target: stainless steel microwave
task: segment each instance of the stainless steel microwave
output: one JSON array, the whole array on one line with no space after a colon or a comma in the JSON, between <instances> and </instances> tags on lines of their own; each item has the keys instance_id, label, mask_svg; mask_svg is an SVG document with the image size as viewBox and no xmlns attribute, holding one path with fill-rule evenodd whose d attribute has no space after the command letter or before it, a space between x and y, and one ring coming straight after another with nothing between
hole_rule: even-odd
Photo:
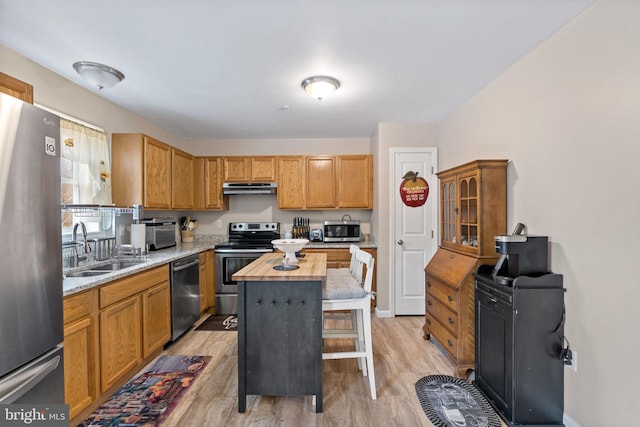
<instances>
[{"instance_id":1,"label":"stainless steel microwave","mask_svg":"<svg viewBox=\"0 0 640 427\"><path fill-rule=\"evenodd\" d=\"M146 224L145 230L146 232L146 242L148 249L152 251L170 247L176 246L176 221L172 218L149 218L141 220L142 223Z\"/></svg>"},{"instance_id":2,"label":"stainless steel microwave","mask_svg":"<svg viewBox=\"0 0 640 427\"><path fill-rule=\"evenodd\" d=\"M324 242L357 242L361 241L360 228L360 221L354 220L348 220L344 221L324 221Z\"/></svg>"}]
</instances>

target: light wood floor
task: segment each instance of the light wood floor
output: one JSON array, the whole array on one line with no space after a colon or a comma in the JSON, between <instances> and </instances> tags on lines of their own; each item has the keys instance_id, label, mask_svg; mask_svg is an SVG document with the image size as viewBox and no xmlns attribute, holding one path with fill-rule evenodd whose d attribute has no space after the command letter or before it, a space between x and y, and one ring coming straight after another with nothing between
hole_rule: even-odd
<instances>
[{"instance_id":1,"label":"light wood floor","mask_svg":"<svg viewBox=\"0 0 640 427\"><path fill-rule=\"evenodd\" d=\"M357 366L356 359L324 360L323 389L323 413L316 415L311 396L295 397L248 396L246 413L237 413L237 332L191 331L163 352L168 355L209 355L213 358L164 423L162 427L207 426L391 426L433 426L423 412L415 392L415 382L424 376L432 374L453 375L453 367L433 342L423 340L422 328L424 317L372 318L376 382L378 398L371 401L367 377L363 377ZM324 343L331 348L344 347L352 340L330 340Z\"/></svg>"}]
</instances>

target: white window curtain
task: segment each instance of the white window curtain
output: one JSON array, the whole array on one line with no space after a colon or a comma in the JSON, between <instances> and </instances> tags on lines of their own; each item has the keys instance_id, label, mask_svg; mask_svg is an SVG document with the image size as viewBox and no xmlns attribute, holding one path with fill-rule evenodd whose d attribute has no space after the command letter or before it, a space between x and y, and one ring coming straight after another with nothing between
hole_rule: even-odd
<instances>
[{"instance_id":1,"label":"white window curtain","mask_svg":"<svg viewBox=\"0 0 640 427\"><path fill-rule=\"evenodd\" d=\"M61 131L62 149L61 157L73 161L77 171L76 181L78 186L74 189L74 204L91 204L108 205L112 203L111 188L110 152L106 134L75 122L61 118Z\"/></svg>"}]
</instances>

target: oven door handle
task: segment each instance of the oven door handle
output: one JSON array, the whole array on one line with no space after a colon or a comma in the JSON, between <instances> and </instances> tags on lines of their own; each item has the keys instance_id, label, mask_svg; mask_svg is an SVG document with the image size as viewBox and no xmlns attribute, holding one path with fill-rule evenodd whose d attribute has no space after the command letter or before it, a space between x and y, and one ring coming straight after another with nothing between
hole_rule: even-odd
<instances>
[{"instance_id":1,"label":"oven door handle","mask_svg":"<svg viewBox=\"0 0 640 427\"><path fill-rule=\"evenodd\" d=\"M185 265L175 266L173 269L174 272L182 271L191 267L199 264L199 260L197 259Z\"/></svg>"}]
</instances>

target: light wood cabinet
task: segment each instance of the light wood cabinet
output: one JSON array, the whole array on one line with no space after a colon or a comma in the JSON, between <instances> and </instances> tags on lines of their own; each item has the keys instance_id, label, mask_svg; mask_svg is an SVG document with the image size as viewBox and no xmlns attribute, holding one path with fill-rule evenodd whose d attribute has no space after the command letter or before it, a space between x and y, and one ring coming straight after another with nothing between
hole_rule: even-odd
<instances>
[{"instance_id":1,"label":"light wood cabinet","mask_svg":"<svg viewBox=\"0 0 640 427\"><path fill-rule=\"evenodd\" d=\"M424 332L425 340L433 337L441 343L448 357L454 365L458 376L463 377L475 366L475 310L474 273L479 265L496 263L497 257L493 236L506 233L506 172L507 160L479 160L437 173L440 181L441 246L425 268L426 310Z\"/></svg>"},{"instance_id":2,"label":"light wood cabinet","mask_svg":"<svg viewBox=\"0 0 640 427\"><path fill-rule=\"evenodd\" d=\"M494 235L506 233L506 172L507 160L477 160L437 173L440 183L440 203L442 246L455 251L480 256L488 255L495 256L495 250Z\"/></svg>"},{"instance_id":3,"label":"light wood cabinet","mask_svg":"<svg viewBox=\"0 0 640 427\"><path fill-rule=\"evenodd\" d=\"M325 253L327 256L327 268L350 268L351 254L348 248L304 248L302 252L305 253ZM377 267L375 262L374 264L374 271L372 283L372 291L376 293L377 287L376 279L377 273ZM363 248L364 251L370 253L375 260L377 256L377 248ZM371 301L371 309L375 309L375 299Z\"/></svg>"},{"instance_id":4,"label":"light wood cabinet","mask_svg":"<svg viewBox=\"0 0 640 427\"><path fill-rule=\"evenodd\" d=\"M238 156L234 157L225 157L223 162L224 178L224 182L269 182L276 181L277 177L277 157L273 156L261 156L247 157Z\"/></svg>"},{"instance_id":5,"label":"light wood cabinet","mask_svg":"<svg viewBox=\"0 0 640 427\"><path fill-rule=\"evenodd\" d=\"M20 99L25 102L33 104L33 87L32 85L15 78L4 73L0 72L0 92L7 94L16 98Z\"/></svg>"},{"instance_id":6,"label":"light wood cabinet","mask_svg":"<svg viewBox=\"0 0 640 427\"><path fill-rule=\"evenodd\" d=\"M171 146L143 134L135 133L112 134L112 197L114 205L123 206L130 206L141 203L145 208L164 209L171 209L171 180L172 176L171 161Z\"/></svg>"},{"instance_id":7,"label":"light wood cabinet","mask_svg":"<svg viewBox=\"0 0 640 427\"><path fill-rule=\"evenodd\" d=\"M106 391L142 361L141 320L140 297L133 296L111 306L100 313L100 336L101 358L101 380L102 392Z\"/></svg>"},{"instance_id":8,"label":"light wood cabinet","mask_svg":"<svg viewBox=\"0 0 640 427\"><path fill-rule=\"evenodd\" d=\"M368 155L341 155L336 157L337 161L337 189L338 199L337 208L364 209L373 209L373 171L372 156Z\"/></svg>"},{"instance_id":9,"label":"light wood cabinet","mask_svg":"<svg viewBox=\"0 0 640 427\"><path fill-rule=\"evenodd\" d=\"M194 209L228 210L228 196L223 196L222 191L222 167L223 159L220 157L196 157L194 160Z\"/></svg>"},{"instance_id":10,"label":"light wood cabinet","mask_svg":"<svg viewBox=\"0 0 640 427\"><path fill-rule=\"evenodd\" d=\"M200 263L200 304L201 314L207 311L211 312L215 312L215 307L214 303L215 297L213 254L212 249L204 252L200 253L199 257Z\"/></svg>"},{"instance_id":11,"label":"light wood cabinet","mask_svg":"<svg viewBox=\"0 0 640 427\"><path fill-rule=\"evenodd\" d=\"M371 155L325 155L321 156L279 156L278 195L278 208L283 209L373 209L373 163Z\"/></svg>"},{"instance_id":12,"label":"light wood cabinet","mask_svg":"<svg viewBox=\"0 0 640 427\"><path fill-rule=\"evenodd\" d=\"M278 160L278 188L277 192L278 206L281 209L303 209L305 206L305 161L304 156L280 156Z\"/></svg>"},{"instance_id":13,"label":"light wood cabinet","mask_svg":"<svg viewBox=\"0 0 640 427\"><path fill-rule=\"evenodd\" d=\"M277 180L277 157L273 156L259 156L251 158L251 181L256 182L272 182Z\"/></svg>"},{"instance_id":14,"label":"light wood cabinet","mask_svg":"<svg viewBox=\"0 0 640 427\"><path fill-rule=\"evenodd\" d=\"M337 204L336 191L336 162L334 156L307 156L305 159L305 207L308 209L324 209L335 208Z\"/></svg>"},{"instance_id":15,"label":"light wood cabinet","mask_svg":"<svg viewBox=\"0 0 640 427\"><path fill-rule=\"evenodd\" d=\"M194 158L190 154L175 148L171 148L171 169L172 173L171 178L171 208L176 209L194 209Z\"/></svg>"},{"instance_id":16,"label":"light wood cabinet","mask_svg":"<svg viewBox=\"0 0 640 427\"><path fill-rule=\"evenodd\" d=\"M170 309L171 305L170 296L170 285L168 281L165 281L142 293L142 341L143 359L149 356L157 350L162 350L164 344L170 340L171 336L171 316Z\"/></svg>"},{"instance_id":17,"label":"light wood cabinet","mask_svg":"<svg viewBox=\"0 0 640 427\"><path fill-rule=\"evenodd\" d=\"M165 265L115 281L101 287L99 291L100 320L101 376L101 389L103 393L123 378L127 373L141 364L143 359L162 347L170 338L169 265Z\"/></svg>"},{"instance_id":18,"label":"light wood cabinet","mask_svg":"<svg viewBox=\"0 0 640 427\"><path fill-rule=\"evenodd\" d=\"M99 372L98 335L98 321L97 317L98 295L97 290L93 289L64 298L63 304L64 308L64 367L65 389L65 403L69 405L70 417L73 418L95 401L99 394Z\"/></svg>"}]
</instances>

